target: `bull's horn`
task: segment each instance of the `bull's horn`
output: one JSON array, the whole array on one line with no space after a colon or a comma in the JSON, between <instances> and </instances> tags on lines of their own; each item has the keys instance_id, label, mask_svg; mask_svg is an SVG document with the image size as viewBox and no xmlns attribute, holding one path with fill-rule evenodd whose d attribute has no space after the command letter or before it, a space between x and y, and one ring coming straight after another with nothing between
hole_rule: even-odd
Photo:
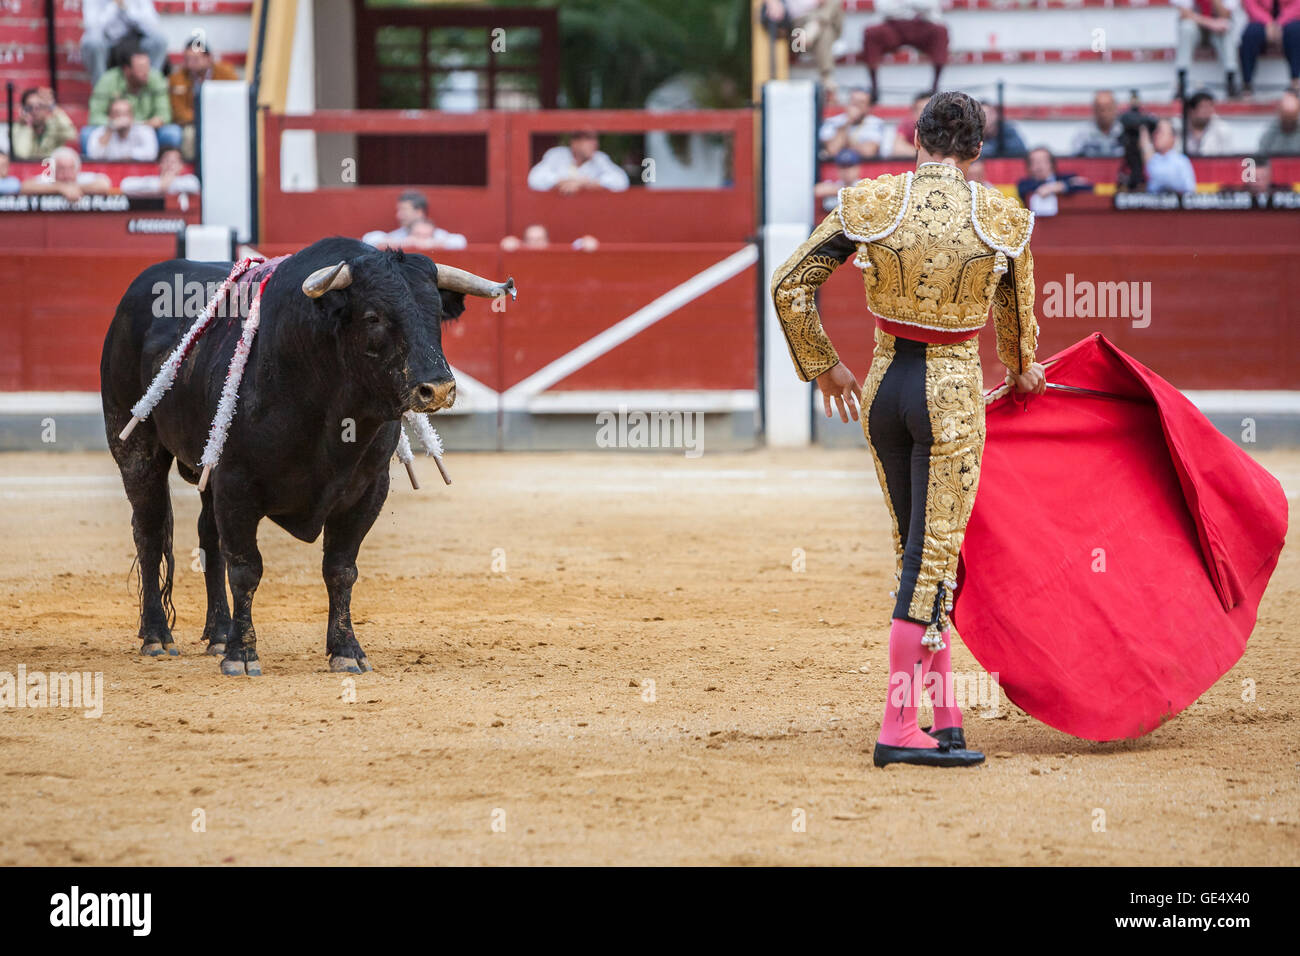
<instances>
[{"instance_id":1,"label":"bull's horn","mask_svg":"<svg viewBox=\"0 0 1300 956\"><path fill-rule=\"evenodd\" d=\"M437 284L440 289L482 297L493 298L508 293L512 299L516 297L517 293L513 277L509 278L503 283L495 283L463 270L444 265L437 265Z\"/></svg>"},{"instance_id":2,"label":"bull's horn","mask_svg":"<svg viewBox=\"0 0 1300 956\"><path fill-rule=\"evenodd\" d=\"M352 283L352 277L349 266L345 260L335 266L322 268L314 272L303 282L302 289L305 294L313 299L318 298L328 291L346 288Z\"/></svg>"}]
</instances>

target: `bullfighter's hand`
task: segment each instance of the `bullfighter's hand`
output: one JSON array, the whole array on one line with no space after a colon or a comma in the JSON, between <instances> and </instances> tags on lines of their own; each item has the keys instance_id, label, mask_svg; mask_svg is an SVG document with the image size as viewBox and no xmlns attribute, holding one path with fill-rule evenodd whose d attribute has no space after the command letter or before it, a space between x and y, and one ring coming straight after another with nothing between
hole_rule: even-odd
<instances>
[{"instance_id":1,"label":"bullfighter's hand","mask_svg":"<svg viewBox=\"0 0 1300 956\"><path fill-rule=\"evenodd\" d=\"M1014 387L1016 391L1021 393L1044 394L1046 386L1045 368L1041 363L1034 362L1027 371L1021 374L1017 374L1008 370L1005 380L1007 385Z\"/></svg>"},{"instance_id":2,"label":"bullfighter's hand","mask_svg":"<svg viewBox=\"0 0 1300 956\"><path fill-rule=\"evenodd\" d=\"M834 401L842 421L847 423L851 416L854 421L859 421L858 397L860 393L860 388L855 376L841 361L815 379L822 395L826 416L833 417L832 401Z\"/></svg>"}]
</instances>

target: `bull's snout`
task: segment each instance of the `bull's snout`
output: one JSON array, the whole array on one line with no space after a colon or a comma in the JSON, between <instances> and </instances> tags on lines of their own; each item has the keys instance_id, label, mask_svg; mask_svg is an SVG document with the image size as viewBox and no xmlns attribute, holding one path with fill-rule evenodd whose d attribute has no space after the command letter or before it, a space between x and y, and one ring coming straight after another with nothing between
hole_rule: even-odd
<instances>
[{"instance_id":1,"label":"bull's snout","mask_svg":"<svg viewBox=\"0 0 1300 956\"><path fill-rule=\"evenodd\" d=\"M456 386L454 379L441 382L426 382L419 385L413 390L412 401L412 410L423 413L432 412L452 406L455 400Z\"/></svg>"}]
</instances>

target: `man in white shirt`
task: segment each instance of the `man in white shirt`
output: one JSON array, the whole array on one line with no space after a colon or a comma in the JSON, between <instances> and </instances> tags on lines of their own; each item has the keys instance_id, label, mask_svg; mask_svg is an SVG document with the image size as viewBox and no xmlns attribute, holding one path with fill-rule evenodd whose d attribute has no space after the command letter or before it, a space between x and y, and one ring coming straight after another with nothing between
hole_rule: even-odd
<instances>
[{"instance_id":1,"label":"man in white shirt","mask_svg":"<svg viewBox=\"0 0 1300 956\"><path fill-rule=\"evenodd\" d=\"M132 176L122 178L119 189L124 193L131 195L163 195L198 194L201 188L198 178L191 173L184 173L184 164L180 149L174 147L170 147L162 151L159 160L159 174L155 176Z\"/></svg>"},{"instance_id":2,"label":"man in white shirt","mask_svg":"<svg viewBox=\"0 0 1300 956\"><path fill-rule=\"evenodd\" d=\"M83 32L81 47L83 61L89 73L92 87L108 66L109 55L114 46L129 38L135 33L140 34L138 49L148 54L153 68L160 71L167 56L167 41L152 0L82 0Z\"/></svg>"},{"instance_id":3,"label":"man in white shirt","mask_svg":"<svg viewBox=\"0 0 1300 956\"><path fill-rule=\"evenodd\" d=\"M61 146L53 151L41 173L26 180L22 186L22 192L28 194L61 194L70 202L76 202L88 194L105 194L111 192L113 187L108 177L102 173L81 171L81 159L76 150L66 146Z\"/></svg>"},{"instance_id":4,"label":"man in white shirt","mask_svg":"<svg viewBox=\"0 0 1300 956\"><path fill-rule=\"evenodd\" d=\"M94 160L120 161L131 160L141 162L154 160L158 155L158 139L152 128L145 124L135 122L131 101L120 97L110 104L108 112L108 123L90 131L86 146L87 158Z\"/></svg>"},{"instance_id":5,"label":"man in white shirt","mask_svg":"<svg viewBox=\"0 0 1300 956\"><path fill-rule=\"evenodd\" d=\"M395 212L399 227L391 232L376 230L363 235L362 241L381 249L400 248L409 241L421 248L462 249L468 244L465 235L452 233L436 226L428 216L428 202L426 197L418 191L410 190L399 195Z\"/></svg>"},{"instance_id":6,"label":"man in white shirt","mask_svg":"<svg viewBox=\"0 0 1300 956\"><path fill-rule=\"evenodd\" d=\"M558 146L547 150L539 163L530 170L527 183L531 189L539 191L554 191L561 195L573 195L581 191L600 190L619 192L629 188L628 174L606 154L598 149L598 139L595 131L589 129L572 133L568 146Z\"/></svg>"},{"instance_id":7,"label":"man in white shirt","mask_svg":"<svg viewBox=\"0 0 1300 956\"><path fill-rule=\"evenodd\" d=\"M837 160L842 157L855 163L881 154L886 129L880 118L871 114L873 104L871 95L866 89L851 90L845 111L824 121L818 133L819 140L827 158Z\"/></svg>"},{"instance_id":8,"label":"man in white shirt","mask_svg":"<svg viewBox=\"0 0 1300 956\"><path fill-rule=\"evenodd\" d=\"M1214 99L1211 93L1205 90L1201 90L1191 96L1188 102L1188 121L1187 154L1191 156L1229 155L1236 152L1228 126L1215 112Z\"/></svg>"}]
</instances>

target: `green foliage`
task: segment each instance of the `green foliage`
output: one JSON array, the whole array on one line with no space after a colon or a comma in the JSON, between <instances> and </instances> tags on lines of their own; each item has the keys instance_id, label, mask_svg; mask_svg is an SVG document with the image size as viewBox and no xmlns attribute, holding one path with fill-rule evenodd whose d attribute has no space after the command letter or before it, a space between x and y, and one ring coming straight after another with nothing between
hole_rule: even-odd
<instances>
[{"instance_id":1,"label":"green foliage","mask_svg":"<svg viewBox=\"0 0 1300 956\"><path fill-rule=\"evenodd\" d=\"M561 51L561 87L564 105L571 108L642 108L649 93L670 77L687 72L701 78L698 95L702 107L738 106L746 102L750 73L750 8L747 0L565 0L558 4Z\"/></svg>"}]
</instances>

